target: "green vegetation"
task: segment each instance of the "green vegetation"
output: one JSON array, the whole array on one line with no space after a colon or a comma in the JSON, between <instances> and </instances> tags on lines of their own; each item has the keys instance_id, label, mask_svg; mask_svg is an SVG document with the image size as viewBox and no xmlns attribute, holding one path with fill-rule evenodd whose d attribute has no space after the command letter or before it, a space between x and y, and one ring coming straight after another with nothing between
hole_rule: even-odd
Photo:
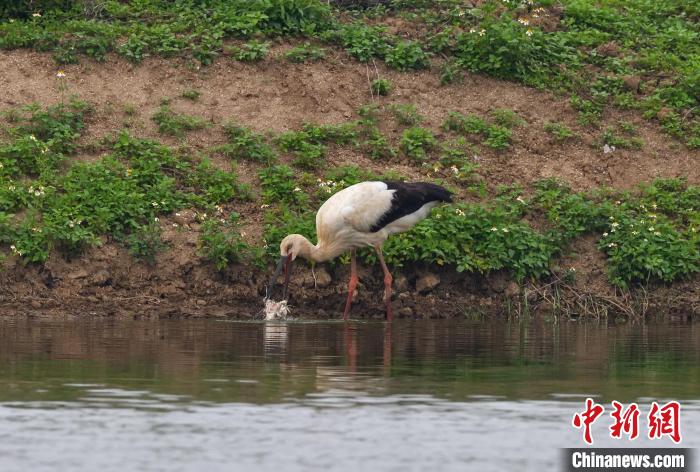
<instances>
[{"instance_id":1,"label":"green vegetation","mask_svg":"<svg viewBox=\"0 0 700 472\"><path fill-rule=\"evenodd\" d=\"M228 49L228 52L237 60L244 62L256 62L264 59L268 52L269 44L256 41L252 41L247 43L246 43L239 47L232 47Z\"/></svg>"},{"instance_id":2,"label":"green vegetation","mask_svg":"<svg viewBox=\"0 0 700 472\"><path fill-rule=\"evenodd\" d=\"M272 148L268 145L264 136L238 124L234 122L230 122L223 126L229 142L223 145L217 146L213 150L221 153L232 159L244 159L269 164L276 160L276 155Z\"/></svg>"},{"instance_id":3,"label":"green vegetation","mask_svg":"<svg viewBox=\"0 0 700 472\"><path fill-rule=\"evenodd\" d=\"M605 145L611 146L616 148L629 149L640 149L643 145L641 138L635 136L627 137L618 135L612 127L607 127L604 131L598 143L601 147ZM627 132L628 135L634 133L633 129Z\"/></svg>"},{"instance_id":4,"label":"green vegetation","mask_svg":"<svg viewBox=\"0 0 700 472\"><path fill-rule=\"evenodd\" d=\"M544 130L552 136L557 142L561 143L569 141L573 139L577 136L575 132L565 125L561 123L553 122L548 122L544 124Z\"/></svg>"},{"instance_id":5,"label":"green vegetation","mask_svg":"<svg viewBox=\"0 0 700 472\"><path fill-rule=\"evenodd\" d=\"M468 136L481 137L481 143L495 150L500 151L504 150L510 147L512 136L512 128L526 124L516 113L511 110L502 109L496 110L491 114L491 123L485 119L473 114L463 115L457 112L449 112L447 118L443 123L442 128L445 130Z\"/></svg>"},{"instance_id":6,"label":"green vegetation","mask_svg":"<svg viewBox=\"0 0 700 472\"><path fill-rule=\"evenodd\" d=\"M386 111L374 105L361 108L359 121L321 125L306 123L300 129L269 138L233 122L223 127L230 142L218 147L218 151L235 159L246 159L264 165L257 170L266 223L264 248L249 247L242 238L238 214L226 219L221 205L253 199L251 190L239 183L235 172L218 168L210 162L148 140L135 138L123 132L104 142L109 154L95 163L69 162L92 108L79 100L45 109L33 106L11 112L10 140L0 145L0 243L25 261L41 263L55 250L70 258L110 237L126 246L133 256L152 264L159 252L168 249L161 239L161 220L186 207L202 209L199 255L221 269L232 263L263 263L286 233L297 232L314 238L314 210L326 197L358 181L383 177L353 166L321 170L320 163L329 145L376 150L372 157L389 159L394 155L389 140L379 132L378 123ZM388 261L398 265L417 262L451 266L460 271L508 270L518 279L548 277L553 260L566 251L572 240L586 234L597 234L599 248L607 258L610 281L620 287L682 279L700 271L700 189L679 180L659 180L632 193L618 193L608 190L577 193L554 181L541 181L527 201L518 188L503 188L490 203L457 204L441 208L412 231L389 239L384 250ZM510 127L524 124L513 112L500 110L486 118L449 112L442 128L458 135L441 143L429 129L414 126L404 130L400 142L402 152L456 185L471 188L479 183L471 138L478 137L483 144L498 147L509 140ZM283 151L293 153L295 165L314 172L297 174L287 165L273 165L277 156L271 141ZM545 218L549 226L538 231L526 222L539 215ZM619 134L636 134L636 128L626 121L617 124ZM548 123L549 130L568 139L567 127ZM401 107L409 116L418 117L415 107ZM375 257L369 250L362 255L369 263Z\"/></svg>"},{"instance_id":7,"label":"green vegetation","mask_svg":"<svg viewBox=\"0 0 700 472\"><path fill-rule=\"evenodd\" d=\"M224 126L226 143L204 150L210 159L185 147L173 148L116 130L106 138L80 139L93 111L88 104L67 97L65 81L61 83L61 105L44 108L34 105L7 111L0 146L0 260L12 252L26 263L43 263L53 251L69 258L111 239L125 246L133 256L152 264L160 251L168 250L161 237L162 227L177 210L197 208L201 223L199 255L221 270L233 263L265 263L285 234L295 231L314 239L314 211L326 197L357 181L381 177L354 166L328 167L355 152L382 164L412 166L412 178L437 179L473 202L442 207L413 231L390 239L384 251L391 264L425 263L450 266L459 271L509 270L518 280L551 276L553 261L569 250L572 241L585 235L594 238L607 263L610 281L619 287L684 279L700 271L699 189L680 180L659 180L625 193L603 188L579 194L556 182L547 180L527 189L495 189L482 163L522 142L527 123L514 110L498 109L485 113L447 113L440 132L429 127L435 117L411 103L363 106L356 121L331 124L306 123L283 133L251 129L234 120ZM637 129L644 119L653 121L681 147L700 149L700 8L680 0L571 0L530 2L489 0L472 5L456 0L398 2L339 15L328 2L314 0L101 1L99 12L76 0L44 0L0 6L0 50L27 48L51 54L60 65L118 55L136 64L152 56L181 58L193 72L224 56L247 62L263 61L272 46L291 38L294 45L279 58L294 63L326 60L328 50L329 62L359 61L363 81L366 70L372 97L391 95L392 83L379 75L385 66L404 72L429 69L414 76L437 73L443 86L454 82L470 71L554 92L577 112L576 132L564 123L546 122L543 129L557 145L579 139L592 144L591 154L603 149L641 150L645 145ZM152 118L161 134L179 137L209 125L202 118L176 113L166 98ZM235 204L249 199L264 208L265 248L248 247L240 233L246 219L230 212ZM137 106L124 104L123 125L135 130ZM252 189L240 184L236 168L245 169L257 185ZM101 158L81 163L72 156L88 148ZM199 90L185 89L179 97L196 102ZM624 108L626 120L618 121L611 108ZM415 90L420 93L453 93L452 89ZM427 87L439 87L436 75Z\"/></svg>"},{"instance_id":8,"label":"green vegetation","mask_svg":"<svg viewBox=\"0 0 700 472\"><path fill-rule=\"evenodd\" d=\"M324 49L314 46L309 43L305 43L304 45L293 48L284 54L287 60L293 63L300 63L309 61L314 62L320 61L326 57L326 54Z\"/></svg>"},{"instance_id":9,"label":"green vegetation","mask_svg":"<svg viewBox=\"0 0 700 472\"><path fill-rule=\"evenodd\" d=\"M198 100L201 94L202 93L195 89L187 89L182 92L181 96L189 100L196 101Z\"/></svg>"},{"instance_id":10,"label":"green vegetation","mask_svg":"<svg viewBox=\"0 0 700 472\"><path fill-rule=\"evenodd\" d=\"M160 133L177 137L182 137L186 131L198 130L207 127L206 121L201 118L173 112L168 105L162 105L152 118L154 122L158 125L158 129Z\"/></svg>"},{"instance_id":11,"label":"green vegetation","mask_svg":"<svg viewBox=\"0 0 700 472\"><path fill-rule=\"evenodd\" d=\"M202 225L202 232L199 243L198 252L203 259L209 261L219 270L223 270L231 264L249 261L253 253L251 249L242 238L238 223L239 214L232 212L228 219L206 218Z\"/></svg>"},{"instance_id":12,"label":"green vegetation","mask_svg":"<svg viewBox=\"0 0 700 472\"><path fill-rule=\"evenodd\" d=\"M403 71L414 69L424 69L430 66L428 55L421 47L420 44L414 41L403 41L388 49L384 58L388 65L396 69Z\"/></svg>"},{"instance_id":13,"label":"green vegetation","mask_svg":"<svg viewBox=\"0 0 700 472\"><path fill-rule=\"evenodd\" d=\"M380 96L385 96L389 94L391 90L391 83L386 79L377 79L371 82L371 86L372 94Z\"/></svg>"},{"instance_id":14,"label":"green vegetation","mask_svg":"<svg viewBox=\"0 0 700 472\"><path fill-rule=\"evenodd\" d=\"M415 160L422 161L427 159L429 150L437 146L437 141L431 131L427 129L418 127L414 127L406 130L403 133L401 141L401 148L407 156Z\"/></svg>"},{"instance_id":15,"label":"green vegetation","mask_svg":"<svg viewBox=\"0 0 700 472\"><path fill-rule=\"evenodd\" d=\"M419 114L415 105L413 104L393 104L390 108L393 113L396 120L400 125L409 126L414 126L420 123L424 118Z\"/></svg>"},{"instance_id":16,"label":"green vegetation","mask_svg":"<svg viewBox=\"0 0 700 472\"><path fill-rule=\"evenodd\" d=\"M430 68L430 55L437 54L448 59L441 71L441 82L450 84L465 69L569 95L583 125L598 125L606 108L613 106L637 109L648 119L656 120L669 133L692 147L700 147L700 31L697 6L682 0L645 0L621 1L563 0L556 5L548 1L526 3L517 1L490 0L471 7L457 0L434 2L398 2L341 16L326 3L320 0L210 1L165 2L161 0L130 2L102 2L99 9L87 8L79 0L22 2L0 8L0 18L10 19L0 24L0 49L32 48L39 51L50 51L58 63L76 63L85 55L101 61L114 52L136 63L149 56L186 56L206 66L228 49L239 60L256 61L267 55L267 41L281 35L293 35L339 47L361 62L384 60L388 66L403 71ZM326 54L308 41L285 54L289 61L321 60ZM399 16L408 25L416 25L410 41L389 32L382 19ZM231 40L244 45L229 47ZM498 126L513 127L497 121Z\"/></svg>"},{"instance_id":17,"label":"green vegetation","mask_svg":"<svg viewBox=\"0 0 700 472\"><path fill-rule=\"evenodd\" d=\"M152 265L156 263L156 257L158 253L164 251L168 246L162 240L162 231L158 218L154 218L154 220L135 228L133 232L127 236L125 242L130 254L135 258L140 259Z\"/></svg>"},{"instance_id":18,"label":"green vegetation","mask_svg":"<svg viewBox=\"0 0 700 472\"><path fill-rule=\"evenodd\" d=\"M234 175L211 167L205 162L196 165L192 159L156 142L134 138L125 133L119 134L110 144L110 154L96 162L68 164L65 158L75 151L75 145L91 108L84 103L75 101L67 105L58 105L44 110L34 106L25 108L19 116L11 141L0 146L0 173L3 177L0 192L0 240L10 245L10 250L28 262L44 262L54 248L69 258L79 254L87 247L101 244L103 235L125 243L136 257L153 260L155 253L163 248L159 241L159 231L153 226L158 218L186 206L209 207L219 203L248 198L248 190L238 184Z\"/></svg>"}]
</instances>

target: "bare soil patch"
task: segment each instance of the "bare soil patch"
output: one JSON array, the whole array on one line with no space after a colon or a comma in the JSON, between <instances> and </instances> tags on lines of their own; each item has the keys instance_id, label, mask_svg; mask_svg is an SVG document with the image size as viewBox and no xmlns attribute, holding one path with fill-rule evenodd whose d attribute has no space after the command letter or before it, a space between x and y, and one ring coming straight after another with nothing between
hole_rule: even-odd
<instances>
[{"instance_id":1,"label":"bare soil patch","mask_svg":"<svg viewBox=\"0 0 700 472\"><path fill-rule=\"evenodd\" d=\"M267 59L257 64L244 64L225 57L205 69L190 68L184 61L149 58L137 67L113 56L103 63L87 61L65 67L67 91L60 93L57 67L49 55L25 51L0 51L0 111L33 102L50 106L73 94L95 105L95 114L90 118L76 160L95 160L105 154L99 143L103 137L128 127L134 135L156 138L170 145L184 145L196 152L205 152L212 146L226 141L220 125L232 119L259 132L280 132L299 128L304 122L337 123L356 118L356 109L371 101L368 80L375 70L348 58L344 53L329 50L325 61L292 65L280 57L289 45L276 45ZM528 122L515 130L512 149L499 153L482 147L476 158L488 187L514 183L527 187L541 178L556 177L579 191L604 186L627 189L656 178L686 177L690 183L700 184L699 151L690 151L632 112L608 111L603 126L623 119L634 123L644 144L641 150L619 150L607 155L595 143L602 131L579 126L567 99L500 80L467 73L460 83L442 87L434 71L400 73L377 64L379 75L390 80L394 89L389 96L375 99L376 104L413 103L425 118L423 124L443 136L439 126L450 111L485 115L498 108L512 109ZM178 231L166 231L166 240L173 249L164 252L153 267L134 261L125 250L109 242L70 262L54 254L45 267L24 266L12 258L0 276L0 307L10 311L63 313L77 310L117 316L253 316L260 309L266 274L248 267L233 267L220 274L196 257L197 226L192 224ZM461 316L472 308L487 313L497 312L524 295L509 286L503 273L488 278L443 272L439 288L426 294L415 293L415 282L428 268L414 267L397 272L407 281L403 290L397 290L396 309L405 316ZM307 316L335 317L343 301L345 267L328 267L333 282L325 288L314 288L307 269L298 271L291 303ZM560 263L581 269L580 284L607 297L620 296L606 283L604 261L591 240L582 239ZM330 147L328 161L332 165L355 164L379 173L391 169L415 180L425 178L427 171L399 158L388 162L373 161L354 149ZM205 118L210 126L179 139L161 136L151 118L166 97L175 111ZM697 279L670 287L657 287L649 300L660 310L673 307L697 315L700 285ZM376 270L366 269L355 314L381 316L381 281ZM242 216L247 241L261 245L262 217L258 202L234 207ZM556 144L542 127L548 120L564 123L581 136L569 144ZM242 182L257 186L257 165L240 161L236 168ZM396 142L401 135L401 127L383 124L383 131ZM185 89L197 89L201 94L196 102L180 97ZM230 169L229 160L212 155L214 164ZM174 222L163 218L164 228Z\"/></svg>"}]
</instances>

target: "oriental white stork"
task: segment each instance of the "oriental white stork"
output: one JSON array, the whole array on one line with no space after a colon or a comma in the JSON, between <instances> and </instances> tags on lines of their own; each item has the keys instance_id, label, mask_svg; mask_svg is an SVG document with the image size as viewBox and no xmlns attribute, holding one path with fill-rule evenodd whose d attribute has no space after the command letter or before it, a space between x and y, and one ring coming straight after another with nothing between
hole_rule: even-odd
<instances>
[{"instance_id":1,"label":"oriental white stork","mask_svg":"<svg viewBox=\"0 0 700 472\"><path fill-rule=\"evenodd\" d=\"M427 216L434 207L443 202L452 202L451 193L439 185L421 182L413 183L369 181L353 185L331 196L319 209L316 216L316 227L318 242L315 246L301 234L290 234L283 239L280 245L281 258L269 286L268 296L283 267L285 271L284 298L286 296L291 270L291 262L300 257L315 262L328 261L348 251L351 253L351 272L343 319L347 320L354 292L358 281L356 257L356 249L367 246L375 247L384 274L386 314L389 321L393 318L391 303L392 277L384 260L381 247L385 240L392 234L408 231Z\"/></svg>"}]
</instances>

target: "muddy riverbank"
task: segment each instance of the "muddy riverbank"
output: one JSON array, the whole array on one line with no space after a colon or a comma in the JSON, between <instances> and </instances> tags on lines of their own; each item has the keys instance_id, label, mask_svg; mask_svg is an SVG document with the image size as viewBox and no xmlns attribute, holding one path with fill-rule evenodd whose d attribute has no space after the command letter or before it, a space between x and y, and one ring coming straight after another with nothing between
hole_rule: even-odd
<instances>
[{"instance_id":1,"label":"muddy riverbank","mask_svg":"<svg viewBox=\"0 0 700 472\"><path fill-rule=\"evenodd\" d=\"M69 261L58 255L51 257L44 266L26 265L12 258L5 261L5 270L0 273L0 313L4 315L97 316L130 319L183 318L217 318L248 319L259 317L266 285L269 280L270 270L236 264L221 272L197 257L194 244L185 244L160 254L155 264L149 265L133 259L125 249L115 244L108 243L101 247L92 249L79 258ZM575 280L553 277L535 283L527 281L518 283L505 272L496 272L486 276L468 273L458 274L451 268L424 266L394 268L394 308L397 318L450 318L526 316L530 315L619 319L649 317L676 319L696 318L700 313L700 282L697 278L668 285L656 285L630 291L614 290L606 280L603 263L582 253L577 261L561 260L578 268ZM340 264L322 264L314 270L302 263L295 268L290 287L290 303L294 317L317 319L340 318L347 288L348 267ZM354 301L352 316L361 319L384 317L382 301L383 283L379 267L361 267L359 288Z\"/></svg>"}]
</instances>

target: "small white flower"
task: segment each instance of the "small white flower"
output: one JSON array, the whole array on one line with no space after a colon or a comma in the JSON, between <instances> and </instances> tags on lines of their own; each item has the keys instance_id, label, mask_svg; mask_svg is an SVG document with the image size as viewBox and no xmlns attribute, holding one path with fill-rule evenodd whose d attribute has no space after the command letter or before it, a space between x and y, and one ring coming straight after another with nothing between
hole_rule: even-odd
<instances>
[{"instance_id":1,"label":"small white flower","mask_svg":"<svg viewBox=\"0 0 700 472\"><path fill-rule=\"evenodd\" d=\"M608 235L608 234L606 231L604 234L603 232L603 237L607 237Z\"/></svg>"},{"instance_id":2,"label":"small white flower","mask_svg":"<svg viewBox=\"0 0 700 472\"><path fill-rule=\"evenodd\" d=\"M658 204L654 203L651 205L653 209L657 209L657 205Z\"/></svg>"},{"instance_id":3,"label":"small white flower","mask_svg":"<svg viewBox=\"0 0 700 472\"><path fill-rule=\"evenodd\" d=\"M615 243L610 243L609 242L608 247L612 248L617 246L617 244Z\"/></svg>"},{"instance_id":4,"label":"small white flower","mask_svg":"<svg viewBox=\"0 0 700 472\"><path fill-rule=\"evenodd\" d=\"M68 226L71 228L73 228L75 225L76 224L72 221L69 221Z\"/></svg>"},{"instance_id":5,"label":"small white flower","mask_svg":"<svg viewBox=\"0 0 700 472\"><path fill-rule=\"evenodd\" d=\"M293 191L296 192L301 192L301 189L299 187L295 187Z\"/></svg>"},{"instance_id":6,"label":"small white flower","mask_svg":"<svg viewBox=\"0 0 700 472\"><path fill-rule=\"evenodd\" d=\"M151 204L153 207L157 207L160 205L156 202L152 202Z\"/></svg>"},{"instance_id":7,"label":"small white flower","mask_svg":"<svg viewBox=\"0 0 700 472\"><path fill-rule=\"evenodd\" d=\"M525 34L529 37L531 37L533 34L533 30L529 28L526 32Z\"/></svg>"},{"instance_id":8,"label":"small white flower","mask_svg":"<svg viewBox=\"0 0 700 472\"><path fill-rule=\"evenodd\" d=\"M456 214L461 216L465 216L465 212L460 209L456 209L455 212Z\"/></svg>"},{"instance_id":9,"label":"small white flower","mask_svg":"<svg viewBox=\"0 0 700 472\"><path fill-rule=\"evenodd\" d=\"M517 22L518 21L521 24L526 26L529 25L529 20L526 18L518 18Z\"/></svg>"},{"instance_id":10,"label":"small white flower","mask_svg":"<svg viewBox=\"0 0 700 472\"><path fill-rule=\"evenodd\" d=\"M271 206L268 204L263 204L259 207L262 209L268 208Z\"/></svg>"},{"instance_id":11,"label":"small white flower","mask_svg":"<svg viewBox=\"0 0 700 472\"><path fill-rule=\"evenodd\" d=\"M568 270L571 272L575 272L577 270L573 267L572 267Z\"/></svg>"},{"instance_id":12,"label":"small white flower","mask_svg":"<svg viewBox=\"0 0 700 472\"><path fill-rule=\"evenodd\" d=\"M473 33L472 34L477 32L475 28L470 28L469 33Z\"/></svg>"},{"instance_id":13,"label":"small white flower","mask_svg":"<svg viewBox=\"0 0 700 472\"><path fill-rule=\"evenodd\" d=\"M654 230L654 227L650 227L647 229L651 232L655 231Z\"/></svg>"},{"instance_id":14,"label":"small white flower","mask_svg":"<svg viewBox=\"0 0 700 472\"><path fill-rule=\"evenodd\" d=\"M159 218L157 217L155 217L154 220L154 222L159 222Z\"/></svg>"},{"instance_id":15,"label":"small white flower","mask_svg":"<svg viewBox=\"0 0 700 472\"><path fill-rule=\"evenodd\" d=\"M33 141L37 141L37 139L32 133L30 136L29 134L29 139Z\"/></svg>"},{"instance_id":16,"label":"small white flower","mask_svg":"<svg viewBox=\"0 0 700 472\"><path fill-rule=\"evenodd\" d=\"M455 175L459 175L459 169L454 165L452 165L450 169Z\"/></svg>"},{"instance_id":17,"label":"small white flower","mask_svg":"<svg viewBox=\"0 0 700 472\"><path fill-rule=\"evenodd\" d=\"M502 228L502 232L507 233L510 231L506 228Z\"/></svg>"},{"instance_id":18,"label":"small white flower","mask_svg":"<svg viewBox=\"0 0 700 472\"><path fill-rule=\"evenodd\" d=\"M640 233L637 231L632 231L632 235L637 235Z\"/></svg>"},{"instance_id":19,"label":"small white flower","mask_svg":"<svg viewBox=\"0 0 700 472\"><path fill-rule=\"evenodd\" d=\"M653 235L657 236L661 236L661 232L657 231L653 233L655 234Z\"/></svg>"},{"instance_id":20,"label":"small white flower","mask_svg":"<svg viewBox=\"0 0 700 472\"><path fill-rule=\"evenodd\" d=\"M478 36L484 36L486 32L486 30L485 29L481 29L478 34L480 35Z\"/></svg>"},{"instance_id":21,"label":"small white flower","mask_svg":"<svg viewBox=\"0 0 700 472\"><path fill-rule=\"evenodd\" d=\"M60 70L56 73L56 77L59 78L65 78L66 76L65 72L61 70Z\"/></svg>"},{"instance_id":22,"label":"small white flower","mask_svg":"<svg viewBox=\"0 0 700 472\"><path fill-rule=\"evenodd\" d=\"M33 12L32 17L40 17L43 16L39 13L34 13Z\"/></svg>"},{"instance_id":23,"label":"small white flower","mask_svg":"<svg viewBox=\"0 0 700 472\"><path fill-rule=\"evenodd\" d=\"M615 222L614 221L611 225L611 227L615 228L618 227L619 227L619 223Z\"/></svg>"}]
</instances>

